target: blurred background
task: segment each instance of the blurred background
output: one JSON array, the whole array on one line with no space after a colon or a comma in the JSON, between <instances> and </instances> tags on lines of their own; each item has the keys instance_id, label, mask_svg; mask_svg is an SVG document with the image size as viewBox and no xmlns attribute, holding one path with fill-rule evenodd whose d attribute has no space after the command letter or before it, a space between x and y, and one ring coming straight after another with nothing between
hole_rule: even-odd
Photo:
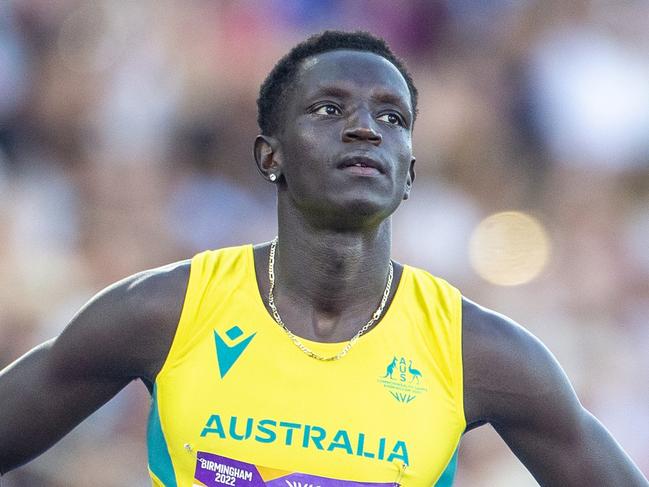
<instances>
[{"instance_id":1,"label":"blurred background","mask_svg":"<svg viewBox=\"0 0 649 487\"><path fill-rule=\"evenodd\" d=\"M0 0L0 369L38 343L59 333L77 309L103 286L137 271L188 257L203 249L267 240L275 235L274 189L258 176L252 157L258 87L278 58L308 34L327 28L368 30L385 38L410 67L420 91L420 112L414 135L418 174L413 195L394 216L394 251L396 258L446 278L468 296L521 322L547 344L565 368L584 404L606 425L648 476L649 472L649 2L488 0L481 1L305 0L282 1L144 0L134 1ZM140 383L132 385L40 459L3 477L3 487L148 486L144 438L149 397ZM462 443L456 487L537 485L489 426L467 434Z\"/></svg>"}]
</instances>

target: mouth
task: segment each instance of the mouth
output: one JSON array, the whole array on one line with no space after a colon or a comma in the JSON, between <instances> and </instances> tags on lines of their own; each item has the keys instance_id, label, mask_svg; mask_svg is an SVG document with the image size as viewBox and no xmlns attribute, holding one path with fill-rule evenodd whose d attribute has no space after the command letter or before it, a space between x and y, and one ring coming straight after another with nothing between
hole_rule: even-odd
<instances>
[{"instance_id":1,"label":"mouth","mask_svg":"<svg viewBox=\"0 0 649 487\"><path fill-rule=\"evenodd\" d=\"M385 174L385 169L381 162L366 156L353 156L344 158L337 168L356 175L365 176L373 176Z\"/></svg>"}]
</instances>

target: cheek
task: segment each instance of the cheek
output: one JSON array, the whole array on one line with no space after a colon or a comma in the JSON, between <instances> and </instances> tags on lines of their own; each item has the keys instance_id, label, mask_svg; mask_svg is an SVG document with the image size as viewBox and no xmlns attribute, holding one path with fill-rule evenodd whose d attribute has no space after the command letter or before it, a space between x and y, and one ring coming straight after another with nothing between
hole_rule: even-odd
<instances>
[{"instance_id":1,"label":"cheek","mask_svg":"<svg viewBox=\"0 0 649 487\"><path fill-rule=\"evenodd\" d=\"M324 133L316 130L309 126L296 123L296 130L292 133L287 135L285 144L283 144L283 163L286 173L298 175L303 169L307 169L311 173L326 167L332 156L332 145L330 141L330 134Z\"/></svg>"},{"instance_id":2,"label":"cheek","mask_svg":"<svg viewBox=\"0 0 649 487\"><path fill-rule=\"evenodd\" d=\"M298 134L294 134L287 139L288 143L283 145L282 150L282 171L287 183L287 190L295 195L303 195L313 192L313 186L322 178L318 177L318 172L321 165L318 163L322 157L318 152L315 137L308 133L302 132Z\"/></svg>"},{"instance_id":3,"label":"cheek","mask_svg":"<svg viewBox=\"0 0 649 487\"><path fill-rule=\"evenodd\" d=\"M409 171L412 158L412 150L411 141L410 137L404 137L404 139L400 145L400 149L397 155L399 170L399 174L403 175L404 181L407 176Z\"/></svg>"}]
</instances>

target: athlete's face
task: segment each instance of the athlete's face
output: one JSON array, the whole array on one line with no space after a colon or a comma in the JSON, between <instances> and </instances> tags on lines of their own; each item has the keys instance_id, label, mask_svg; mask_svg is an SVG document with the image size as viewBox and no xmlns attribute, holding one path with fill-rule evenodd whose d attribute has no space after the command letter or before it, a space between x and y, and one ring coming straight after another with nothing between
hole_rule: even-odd
<instances>
[{"instance_id":1,"label":"athlete's face","mask_svg":"<svg viewBox=\"0 0 649 487\"><path fill-rule=\"evenodd\" d=\"M272 156L276 169L282 176L279 181L279 197L323 223L327 221L344 226L356 226L377 223L389 216L408 195L414 178L411 138L413 117L410 95L406 81L395 66L381 56L366 52L339 50L316 55L303 61L286 104L283 128L272 141L275 145Z\"/></svg>"}]
</instances>

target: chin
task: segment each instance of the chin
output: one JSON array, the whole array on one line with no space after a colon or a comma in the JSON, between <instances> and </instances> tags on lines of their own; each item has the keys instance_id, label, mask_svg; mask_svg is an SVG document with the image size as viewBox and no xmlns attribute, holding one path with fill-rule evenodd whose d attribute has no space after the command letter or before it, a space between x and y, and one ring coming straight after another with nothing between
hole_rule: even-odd
<instances>
[{"instance_id":1,"label":"chin","mask_svg":"<svg viewBox=\"0 0 649 487\"><path fill-rule=\"evenodd\" d=\"M348 199L340 197L336 199L334 206L336 207L325 210L329 218L323 219L323 222L329 220L327 223L331 226L337 227L342 230L348 230L359 229L376 226L391 216L398 206L399 202L395 205L393 201L386 202L385 200L362 198L357 197Z\"/></svg>"}]
</instances>

